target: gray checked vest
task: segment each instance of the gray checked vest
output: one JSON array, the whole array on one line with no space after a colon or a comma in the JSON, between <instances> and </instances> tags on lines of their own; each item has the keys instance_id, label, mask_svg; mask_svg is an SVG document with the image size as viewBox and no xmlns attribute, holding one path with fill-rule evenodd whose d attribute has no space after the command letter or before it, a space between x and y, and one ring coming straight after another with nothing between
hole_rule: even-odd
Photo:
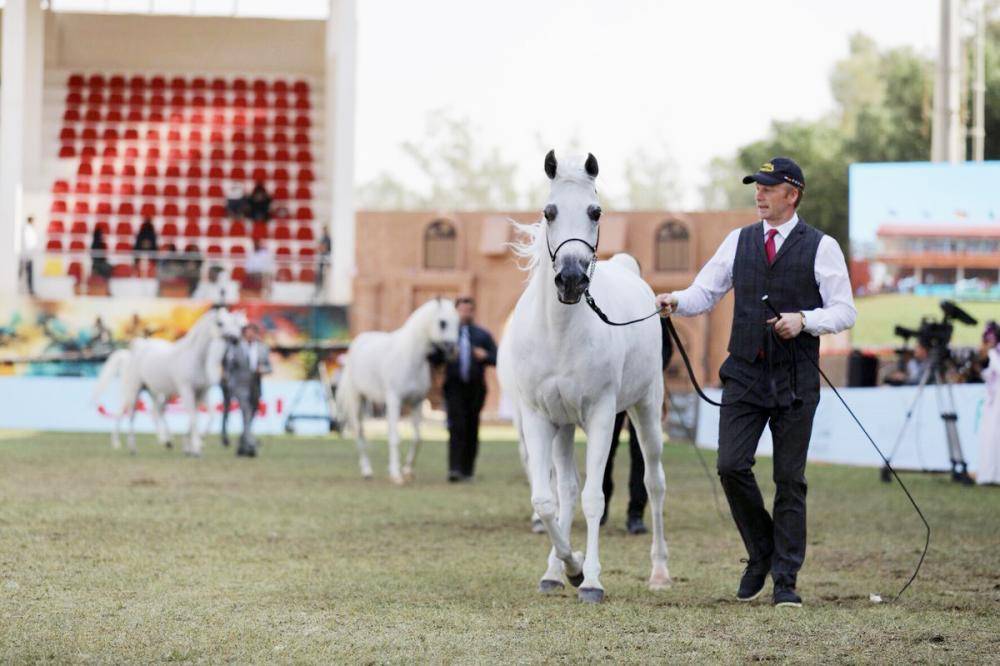
<instances>
[{"instance_id":1,"label":"gray checked vest","mask_svg":"<svg viewBox=\"0 0 1000 666\"><path fill-rule=\"evenodd\" d=\"M734 314L728 351L733 356L752 364L767 347L765 321L773 316L761 300L765 294L779 312L798 312L822 307L822 300L815 278L815 262L818 248L823 233L808 225L800 218L787 239L783 242L772 264L768 265L764 244L763 222L759 222L745 227L740 232L733 270L733 287L735 298ZM800 352L818 363L819 353L819 338L804 332L795 341Z\"/></svg>"}]
</instances>

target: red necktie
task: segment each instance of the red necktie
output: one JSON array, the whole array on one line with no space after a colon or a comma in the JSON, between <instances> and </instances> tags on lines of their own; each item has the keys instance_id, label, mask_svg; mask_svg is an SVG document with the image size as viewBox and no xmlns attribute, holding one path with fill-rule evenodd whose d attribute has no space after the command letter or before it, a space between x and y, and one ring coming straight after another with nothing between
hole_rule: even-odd
<instances>
[{"instance_id":1,"label":"red necktie","mask_svg":"<svg viewBox=\"0 0 1000 666\"><path fill-rule=\"evenodd\" d=\"M776 253L776 249L774 237L778 232L778 230L773 228L767 231L767 239L765 243L765 248L767 259L769 265L773 263Z\"/></svg>"}]
</instances>

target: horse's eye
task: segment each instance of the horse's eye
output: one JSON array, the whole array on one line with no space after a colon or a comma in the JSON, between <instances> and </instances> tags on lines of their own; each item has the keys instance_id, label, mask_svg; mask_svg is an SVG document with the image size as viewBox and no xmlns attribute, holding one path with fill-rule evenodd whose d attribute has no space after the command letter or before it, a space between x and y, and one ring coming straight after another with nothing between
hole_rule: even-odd
<instances>
[{"instance_id":1,"label":"horse's eye","mask_svg":"<svg viewBox=\"0 0 1000 666\"><path fill-rule=\"evenodd\" d=\"M587 212L588 216L592 221L596 222L600 219L602 212L601 207L595 204L593 204L588 207Z\"/></svg>"},{"instance_id":2,"label":"horse's eye","mask_svg":"<svg viewBox=\"0 0 1000 666\"><path fill-rule=\"evenodd\" d=\"M443 332L447 327L447 323L446 321L442 319L443 320L439 320L439 324L440 328Z\"/></svg>"},{"instance_id":3,"label":"horse's eye","mask_svg":"<svg viewBox=\"0 0 1000 666\"><path fill-rule=\"evenodd\" d=\"M543 214L545 218L548 222L552 222L557 217L558 211L557 206L553 204L549 204L543 209Z\"/></svg>"}]
</instances>

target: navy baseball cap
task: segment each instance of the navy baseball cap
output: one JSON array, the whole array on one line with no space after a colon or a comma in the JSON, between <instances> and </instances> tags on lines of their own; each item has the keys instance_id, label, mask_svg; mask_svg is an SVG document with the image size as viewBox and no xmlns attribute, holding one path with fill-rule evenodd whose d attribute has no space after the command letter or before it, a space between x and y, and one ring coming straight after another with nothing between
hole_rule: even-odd
<instances>
[{"instance_id":1,"label":"navy baseball cap","mask_svg":"<svg viewBox=\"0 0 1000 666\"><path fill-rule=\"evenodd\" d=\"M756 173L743 177L743 184L749 184L755 182L764 185L774 185L786 182L804 191L805 182L802 170L791 158L776 157L761 165Z\"/></svg>"}]
</instances>

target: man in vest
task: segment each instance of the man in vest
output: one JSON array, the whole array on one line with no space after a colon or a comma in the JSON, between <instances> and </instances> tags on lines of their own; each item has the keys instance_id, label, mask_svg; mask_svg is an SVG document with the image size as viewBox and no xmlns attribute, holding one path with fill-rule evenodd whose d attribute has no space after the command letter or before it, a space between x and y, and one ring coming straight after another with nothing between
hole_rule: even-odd
<instances>
[{"instance_id":1,"label":"man in vest","mask_svg":"<svg viewBox=\"0 0 1000 666\"><path fill-rule=\"evenodd\" d=\"M800 220L797 212L806 184L801 168L790 158L774 158L743 179L744 184L755 183L757 208L761 221L731 232L689 288L656 297L665 315L695 316L711 310L731 288L735 291L734 315L728 350L730 355L719 370L723 386L719 431L718 472L735 522L748 554L748 563L738 587L737 600L750 601L761 595L769 572L774 582L773 600L776 607L802 607L796 588L797 574L803 563L806 545L806 483L804 471L814 415L819 399L819 374L811 362L819 363L819 336L852 328L856 315L845 259L837 241ZM776 487L773 516L767 512L752 469L760 436L768 424L773 438L773 474ZM782 315L777 319L761 298L765 296Z\"/></svg>"}]
</instances>

